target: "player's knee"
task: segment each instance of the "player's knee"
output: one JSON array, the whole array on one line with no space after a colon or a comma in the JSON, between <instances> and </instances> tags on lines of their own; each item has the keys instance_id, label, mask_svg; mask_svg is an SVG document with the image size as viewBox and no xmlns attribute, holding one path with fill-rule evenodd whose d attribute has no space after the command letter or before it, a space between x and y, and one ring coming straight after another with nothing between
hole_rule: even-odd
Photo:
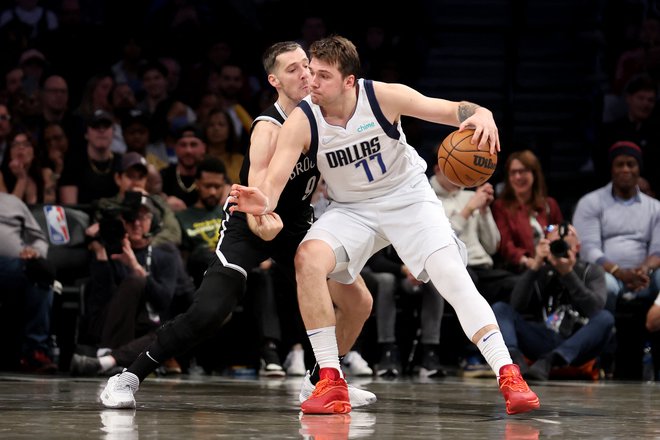
<instances>
[{"instance_id":1,"label":"player's knee","mask_svg":"<svg viewBox=\"0 0 660 440\"><path fill-rule=\"evenodd\" d=\"M326 274L331 272L332 267L328 268L329 265L334 266L334 256L331 249L324 243L316 240L302 242L297 251L294 262L295 263L296 273L300 274L305 273L315 273L323 270Z\"/></svg>"}]
</instances>

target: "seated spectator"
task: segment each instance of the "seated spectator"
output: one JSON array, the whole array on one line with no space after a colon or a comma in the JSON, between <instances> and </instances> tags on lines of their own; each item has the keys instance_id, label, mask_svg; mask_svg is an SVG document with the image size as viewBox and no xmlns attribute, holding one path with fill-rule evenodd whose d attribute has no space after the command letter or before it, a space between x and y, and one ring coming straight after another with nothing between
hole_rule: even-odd
<instances>
[{"instance_id":1,"label":"seated spectator","mask_svg":"<svg viewBox=\"0 0 660 440\"><path fill-rule=\"evenodd\" d=\"M175 150L177 158L177 164L173 164L168 167L161 170L162 184L162 190L167 196L167 202L171 209L176 212L183 210L195 204L198 199L198 194L195 183L197 167L204 157L206 153L206 146L198 129L193 126L185 126L177 132Z\"/></svg>"},{"instance_id":2,"label":"seated spectator","mask_svg":"<svg viewBox=\"0 0 660 440\"><path fill-rule=\"evenodd\" d=\"M209 114L203 130L207 145L207 154L218 158L224 163L227 170L227 176L230 183L240 183L239 175L243 161L244 156L240 151L240 145L234 129L232 119L226 110L218 109L214 109Z\"/></svg>"},{"instance_id":3,"label":"seated spectator","mask_svg":"<svg viewBox=\"0 0 660 440\"><path fill-rule=\"evenodd\" d=\"M592 155L596 174L597 188L609 182L611 176L607 154L609 147L619 140L626 140L634 142L641 148L643 158L647 164L656 164L660 158L660 132L658 128L658 119L655 113L657 94L657 84L649 75L639 75L632 78L625 88L626 115L602 126L601 139L595 145L596 149ZM660 178L653 167L640 170L640 175L646 178L654 191L660 191Z\"/></svg>"},{"instance_id":4,"label":"seated spectator","mask_svg":"<svg viewBox=\"0 0 660 440\"><path fill-rule=\"evenodd\" d=\"M44 128L42 136L43 141L46 148L46 153L47 157L46 164L53 172L53 178L57 184L63 172L64 168L65 159L69 150L70 141L67 135L60 123L48 122Z\"/></svg>"},{"instance_id":5,"label":"seated spectator","mask_svg":"<svg viewBox=\"0 0 660 440\"><path fill-rule=\"evenodd\" d=\"M549 226L547 237L540 239L528 269L522 274L512 293L510 303L498 302L492 306L507 346L514 361L520 366L523 376L527 379L548 380L552 368L570 365L578 366L599 355L611 337L614 320L613 315L604 308L606 300L605 271L599 266L579 259L580 243L575 227L567 223ZM535 361L529 368L525 358Z\"/></svg>"},{"instance_id":6,"label":"seated spectator","mask_svg":"<svg viewBox=\"0 0 660 440\"><path fill-rule=\"evenodd\" d=\"M651 302L660 288L660 237L660 202L639 191L638 183L642 161L641 149L636 144L626 141L620 141L612 145L609 151L609 160L611 172L611 182L603 187L585 195L579 200L574 213L573 222L582 240L582 256L586 261L602 266L607 273L608 309L614 311L617 303L620 299L645 298Z\"/></svg>"},{"instance_id":7,"label":"seated spectator","mask_svg":"<svg viewBox=\"0 0 660 440\"><path fill-rule=\"evenodd\" d=\"M186 104L169 95L168 70L161 62L151 60L140 67L140 76L145 94L144 99L138 103L137 108L149 116L151 125L150 130L153 141L163 141L170 132L177 132L184 127L196 123L196 116L193 110Z\"/></svg>"},{"instance_id":8,"label":"seated spectator","mask_svg":"<svg viewBox=\"0 0 660 440\"><path fill-rule=\"evenodd\" d=\"M209 260L215 251L222 222L224 215L223 206L228 195L229 186L226 181L224 164L218 159L208 156L197 166L195 183L199 196L197 202L192 206L176 213L182 233L182 239L181 248L187 270L193 278L196 286L199 287L205 271L208 267Z\"/></svg>"},{"instance_id":9,"label":"seated spectator","mask_svg":"<svg viewBox=\"0 0 660 440\"><path fill-rule=\"evenodd\" d=\"M112 74L108 72L104 72L93 76L87 80L80 103L74 114L83 120L88 121L93 118L98 110L102 110L112 117L112 106L110 102L110 95L114 85L114 80ZM114 124L114 118L110 119Z\"/></svg>"},{"instance_id":10,"label":"seated spectator","mask_svg":"<svg viewBox=\"0 0 660 440\"><path fill-rule=\"evenodd\" d=\"M60 202L67 205L78 204L89 204L103 197L110 197L117 194L118 188L114 179L114 172L121 167L121 155L111 152L114 119L112 115L103 110L96 110L87 122L86 134L87 146L82 153L67 156L64 167L64 171L59 181L59 192Z\"/></svg>"},{"instance_id":11,"label":"seated spectator","mask_svg":"<svg viewBox=\"0 0 660 440\"><path fill-rule=\"evenodd\" d=\"M121 119L122 132L127 149L127 151L134 151L145 157L148 164L152 165L159 171L169 165L169 158L166 145L161 141L154 143L150 143L150 124L149 117L139 109L132 109L127 111Z\"/></svg>"},{"instance_id":12,"label":"seated spectator","mask_svg":"<svg viewBox=\"0 0 660 440\"><path fill-rule=\"evenodd\" d=\"M41 97L42 105L41 113L38 124L39 128L39 132L44 132L48 125L53 124L59 125L69 141L70 145L78 147L84 144L84 120L74 114L69 108L69 85L65 79L59 75L48 75L44 81Z\"/></svg>"},{"instance_id":13,"label":"seated spectator","mask_svg":"<svg viewBox=\"0 0 660 440\"><path fill-rule=\"evenodd\" d=\"M505 267L514 272L519 273L531 267L536 245L544 235L544 229L551 224L560 224L563 220L563 216L555 199L547 195L547 191L545 181L539 160L530 149L512 153L508 158L505 165L504 188L502 192L494 202L492 208L493 214L501 236L499 252Z\"/></svg>"},{"instance_id":14,"label":"seated spectator","mask_svg":"<svg viewBox=\"0 0 660 440\"><path fill-rule=\"evenodd\" d=\"M217 81L210 86L210 90L216 92L220 99L220 106L226 109L232 120L235 131L241 147L241 151L245 151L249 140L249 135L254 118L250 114L250 103L253 91L249 80L246 76L244 67L233 60L229 60L218 69ZM212 78L209 82L214 83Z\"/></svg>"},{"instance_id":15,"label":"seated spectator","mask_svg":"<svg viewBox=\"0 0 660 440\"><path fill-rule=\"evenodd\" d=\"M395 377L402 374L399 349L395 338L396 314L396 293L423 295L420 318L421 322L422 363L419 371L420 377L442 377L446 375L440 364L439 357L440 330L442 317L444 310L444 300L431 283L422 283L415 278L401 261L391 245L372 256L367 265L378 282L378 291L376 295L376 315L378 339L381 354L377 369L377 376Z\"/></svg>"},{"instance_id":16,"label":"seated spectator","mask_svg":"<svg viewBox=\"0 0 660 440\"><path fill-rule=\"evenodd\" d=\"M53 294L52 284L54 278L45 261L48 249L48 243L39 225L23 201L10 194L0 193L0 243L0 285L2 285L0 299L3 308L11 308L10 312L14 316L24 317L24 328L16 332L20 334L21 352L20 368L25 372L50 373L57 371L57 365L53 364L50 344L50 317ZM9 361L7 354L3 353L4 362Z\"/></svg>"},{"instance_id":17,"label":"seated spectator","mask_svg":"<svg viewBox=\"0 0 660 440\"><path fill-rule=\"evenodd\" d=\"M40 203L56 203L55 181L52 170L46 167L42 167L33 139L30 133L19 128L14 130L8 137L9 145L1 170L0 178L8 191L29 205Z\"/></svg>"}]
</instances>

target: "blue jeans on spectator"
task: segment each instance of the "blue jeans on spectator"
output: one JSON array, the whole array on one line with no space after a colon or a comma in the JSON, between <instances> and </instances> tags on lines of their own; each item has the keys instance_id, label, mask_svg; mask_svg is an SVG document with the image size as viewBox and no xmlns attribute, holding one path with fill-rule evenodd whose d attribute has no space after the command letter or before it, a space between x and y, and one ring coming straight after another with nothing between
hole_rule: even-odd
<instances>
[{"instance_id":1,"label":"blue jeans on spectator","mask_svg":"<svg viewBox=\"0 0 660 440\"><path fill-rule=\"evenodd\" d=\"M24 294L23 301L7 301L16 304L24 304L24 309L25 323L22 347L23 354L28 354L36 350L40 350L50 357L51 351L49 342L50 336L50 317L54 291L50 288L44 288L29 280L25 273L25 261L19 258L0 256L0 285L3 291L11 295ZM21 310L15 312L21 314Z\"/></svg>"},{"instance_id":2,"label":"blue jeans on spectator","mask_svg":"<svg viewBox=\"0 0 660 440\"><path fill-rule=\"evenodd\" d=\"M517 350L531 360L536 360L554 351L563 357L569 364L580 365L599 355L611 336L611 331L615 322L612 313L604 309L592 316L586 324L570 336L566 338L549 328L542 322L527 320L510 305L500 301L492 306L506 345L509 350Z\"/></svg>"}]
</instances>

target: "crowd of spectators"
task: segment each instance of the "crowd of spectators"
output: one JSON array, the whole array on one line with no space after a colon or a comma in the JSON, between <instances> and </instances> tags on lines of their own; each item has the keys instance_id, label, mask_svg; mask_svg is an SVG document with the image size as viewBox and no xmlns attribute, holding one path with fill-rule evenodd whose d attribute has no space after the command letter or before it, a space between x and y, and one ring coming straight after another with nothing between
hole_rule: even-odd
<instances>
[{"instance_id":1,"label":"crowd of spectators","mask_svg":"<svg viewBox=\"0 0 660 440\"><path fill-rule=\"evenodd\" d=\"M415 36L395 32L386 20L340 23L331 15L308 14L288 17L284 31L273 18L281 2L225 2L179 1L145 3L17 0L0 2L0 145L1 239L16 246L2 246L3 279L11 280L11 290L30 293L20 306L3 293L0 308L20 308L28 315L23 344L17 364L30 371L54 370L44 307L52 301L52 286L24 275L47 255L46 231L35 231L29 209L46 205L67 205L87 212L91 219L87 229L91 265L88 269L86 341L98 348L98 356L78 355L76 373L106 372L124 364L152 338L154 328L184 309L212 253L230 184L237 182L253 118L273 101L273 90L263 81L259 63L262 48L278 39L297 39L303 46L331 32L346 33L358 43L365 76L376 80L414 82L423 64L414 57L420 51ZM592 153L594 186L603 187L581 198L574 212L560 209L559 195L545 185L543 156L520 145L506 153L501 180L469 191L452 185L437 170L429 169L429 178L458 236L468 245L470 273L482 293L499 311L508 347L528 363L535 378L548 378L549 368L583 363L616 348L612 330L618 307L636 301L656 312L660 254L657 245L659 179L653 168L660 151L660 127L656 108L660 71L660 12L618 2L609 12L625 11L626 37L607 47L603 118ZM373 261L375 307L381 358L379 372L401 372L395 329L396 301L419 290L422 294L421 327L421 372L430 378L444 375L438 356L444 303L432 286L419 286L390 253L389 270ZM515 337L530 301L526 296L532 288L541 292L536 316L542 328L554 332L552 339L539 336L537 349L522 349ZM259 336L261 358L270 361L285 358L278 327ZM571 251L560 257L551 252L549 230L572 223L576 226L565 226ZM560 314L568 320L570 303L579 324L563 335L547 321ZM108 212L116 212L127 237L110 244ZM574 332L590 333L586 355L565 348ZM648 330L639 330L640 345L647 340L657 344L657 318L649 316ZM24 217L22 229L4 215L9 207ZM267 280L250 284L271 292L277 284ZM255 277L271 277L271 261ZM354 366L364 362L357 351L350 352ZM139 194L142 202L131 206L128 194ZM615 38L618 33L604 27L604 37ZM254 319L268 325L261 308ZM44 293L38 306L32 300L39 291ZM38 336L28 326L41 325ZM465 347L460 357L473 357ZM304 366L290 369L304 374ZM477 368L468 361L463 368Z\"/></svg>"}]
</instances>

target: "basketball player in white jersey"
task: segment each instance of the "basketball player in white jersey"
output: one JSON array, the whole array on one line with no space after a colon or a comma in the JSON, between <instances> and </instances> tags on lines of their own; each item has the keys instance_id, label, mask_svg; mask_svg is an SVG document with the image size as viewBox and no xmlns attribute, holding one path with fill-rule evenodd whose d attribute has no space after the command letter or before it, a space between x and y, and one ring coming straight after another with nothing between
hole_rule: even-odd
<instances>
[{"instance_id":1,"label":"basketball player in white jersey","mask_svg":"<svg viewBox=\"0 0 660 440\"><path fill-rule=\"evenodd\" d=\"M529 388L509 355L491 308L475 287L465 267L466 257L465 247L454 235L441 203L435 195L425 175L425 163L407 142L399 120L405 115L436 123L475 129L475 139L481 149L489 148L492 154L500 150L498 132L491 111L468 102L455 102L427 97L404 85L373 82L355 77L360 69L358 51L349 40L337 35L314 42L310 48L311 92L290 115L280 132L276 150L260 187L233 186L230 201L237 204L230 209L260 215L267 214L277 206L279 196L289 177L292 168L301 153L317 150L317 165L327 183L331 203L322 217L313 225L298 249L295 260L299 303L302 315L320 370L320 379L312 396L301 405L304 413L341 413L350 411L346 383L341 377L335 333L335 316L325 277L344 283L355 280L368 258L391 242L406 265L422 281L430 280L455 310L465 333L478 347L499 378L500 389L505 398L507 413L512 414L534 410L540 406L538 397Z\"/></svg>"}]
</instances>

